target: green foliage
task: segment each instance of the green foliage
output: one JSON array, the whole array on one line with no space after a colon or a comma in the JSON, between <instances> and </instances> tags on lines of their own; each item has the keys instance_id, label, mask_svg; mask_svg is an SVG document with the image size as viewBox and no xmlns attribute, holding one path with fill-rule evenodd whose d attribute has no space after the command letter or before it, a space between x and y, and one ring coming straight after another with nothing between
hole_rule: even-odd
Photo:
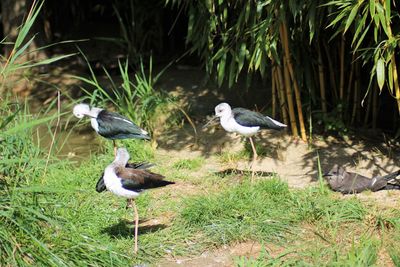
<instances>
[{"instance_id":1,"label":"green foliage","mask_svg":"<svg viewBox=\"0 0 400 267\"><path fill-rule=\"evenodd\" d=\"M328 26L335 26L338 34L347 32L351 30L353 35L351 44L354 49L354 53L358 51L362 52L365 61L373 62L373 66L371 73L371 81L375 76L381 91L387 82L388 88L393 95L395 83L393 72L395 62L392 57L396 54L396 49L399 49L400 35L392 33L393 24L391 20L396 20L399 14L397 10L392 8L394 1L387 0L385 1L364 1L336 0L326 4L326 6L333 6L335 11L331 14L336 15Z\"/></svg>"},{"instance_id":2,"label":"green foliage","mask_svg":"<svg viewBox=\"0 0 400 267\"><path fill-rule=\"evenodd\" d=\"M41 119L32 119L26 108L23 108L21 104L14 103L10 103L5 99L0 108L0 116L5 118L2 124L0 138L0 144L2 148L0 152L0 176L8 177L12 177L10 182L13 184L21 180L26 181L32 178L33 175L39 175L44 160L39 158L42 154L39 148L34 143L32 139L33 134L31 126ZM21 126L25 127L15 131L15 128L19 128Z\"/></svg>"},{"instance_id":3,"label":"green foliage","mask_svg":"<svg viewBox=\"0 0 400 267\"><path fill-rule=\"evenodd\" d=\"M298 223L305 221L312 223L321 221L325 224L332 226L347 222L362 221L365 215L365 209L359 201L353 200L340 201L334 199L329 195L311 191L289 191L287 184L277 179L272 179L255 184L245 183L221 193L199 197L187 200L186 206L181 215L184 222L190 227L195 227L200 229L217 244L244 241L249 239L263 241L282 240L287 233L292 233Z\"/></svg>"},{"instance_id":4,"label":"green foliage","mask_svg":"<svg viewBox=\"0 0 400 267\"><path fill-rule=\"evenodd\" d=\"M149 70L146 74L144 63L141 61L139 71L134 74L134 81L132 81L128 71L129 67L128 60L124 63L119 62L119 68L122 81L121 87L117 85L105 68L104 71L112 86L111 90L106 90L99 83L96 76L90 66L91 78L75 76L74 77L94 87L94 89L91 93L89 90L83 89L87 94L87 98L91 104L103 106L108 103L113 105L118 111L127 116L140 126L144 127L148 132L153 132L156 127L165 123L164 127L166 127L174 122L177 117L177 109L173 98L161 91L156 91L154 87L155 84L168 66L155 76L153 74L152 60L150 57ZM160 122L158 117L166 117L165 121Z\"/></svg>"},{"instance_id":5,"label":"green foliage","mask_svg":"<svg viewBox=\"0 0 400 267\"><path fill-rule=\"evenodd\" d=\"M189 159L183 159L179 160L173 164L173 166L174 168L179 170L183 169L192 170L196 170L200 168L204 163L204 158L202 157L197 157L199 158Z\"/></svg>"}]
</instances>

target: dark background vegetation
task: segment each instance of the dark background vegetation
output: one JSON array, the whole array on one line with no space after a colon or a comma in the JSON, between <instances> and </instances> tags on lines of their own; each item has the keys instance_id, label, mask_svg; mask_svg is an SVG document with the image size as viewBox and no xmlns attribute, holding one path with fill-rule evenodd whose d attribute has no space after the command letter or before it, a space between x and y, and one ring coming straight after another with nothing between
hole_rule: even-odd
<instances>
[{"instance_id":1,"label":"dark background vegetation","mask_svg":"<svg viewBox=\"0 0 400 267\"><path fill-rule=\"evenodd\" d=\"M394 1L367 1L360 4L356 1L291 1L284 3L277 1L198 1L190 2L186 1L90 0L86 1L68 0L57 1L51 0L45 2L33 29L36 36L32 49L51 44L59 44L31 54L32 57L45 58L55 54L76 52L76 45L72 43L63 45L59 42L75 40L95 70L101 71L103 67L111 71L117 68L117 59L129 58L131 70L136 70L140 59L148 60L150 54L157 67L173 61L178 65L201 66L207 74L210 82L214 82L220 88L243 91L246 96L244 102L239 100L232 102L268 113L290 125L292 133L305 139L312 119L313 132L334 132L345 133L350 129L376 134L378 128L395 137L399 136L399 117L400 91L393 75L397 71L398 53L399 13ZM17 29L32 4L33 0L3 0L1 4L2 32L11 41L16 35ZM87 64L80 60L65 63L74 66ZM3 56L10 54L10 46L3 46ZM254 88L262 88L256 95Z\"/></svg>"}]
</instances>

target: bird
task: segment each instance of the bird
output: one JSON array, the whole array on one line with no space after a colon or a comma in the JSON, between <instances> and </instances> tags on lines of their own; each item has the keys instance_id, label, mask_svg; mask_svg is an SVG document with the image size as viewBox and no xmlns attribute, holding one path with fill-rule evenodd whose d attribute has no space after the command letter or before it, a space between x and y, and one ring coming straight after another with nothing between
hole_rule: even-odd
<instances>
[{"instance_id":1,"label":"bird","mask_svg":"<svg viewBox=\"0 0 400 267\"><path fill-rule=\"evenodd\" d=\"M138 227L139 217L136 205L134 199L138 197L144 190L149 189L167 186L168 185L174 184L174 182L164 180L165 176L148 171L147 169L149 165L147 163L135 165L129 165L128 163L130 156L126 148L118 148L117 151L116 156L113 162L105 168L103 177L101 178L97 184L96 189L102 190L106 189L116 195L126 198L130 204L133 204L135 215L135 243L134 252L137 253L138 249ZM101 179L104 180L105 189L102 185Z\"/></svg>"},{"instance_id":2,"label":"bird","mask_svg":"<svg viewBox=\"0 0 400 267\"><path fill-rule=\"evenodd\" d=\"M228 132L235 132L239 134L249 138L253 152L253 163L257 158L257 154L252 138L252 136L259 132L262 129L269 129L280 130L284 129L288 126L258 112L253 111L243 108L238 107L232 109L228 103L219 103L215 108L215 117L213 118L207 123L202 127L207 127L211 122L219 118L220 118L220 123L224 130Z\"/></svg>"},{"instance_id":3,"label":"bird","mask_svg":"<svg viewBox=\"0 0 400 267\"><path fill-rule=\"evenodd\" d=\"M400 181L396 179L400 174L400 170L383 176L378 176L370 178L356 173L348 172L341 166L335 164L331 170L323 175L323 176L327 181L330 188L335 191L341 192L342 194L346 194L359 193L363 191L369 190L373 192L380 190L400 189Z\"/></svg>"},{"instance_id":4,"label":"bird","mask_svg":"<svg viewBox=\"0 0 400 267\"><path fill-rule=\"evenodd\" d=\"M146 170L154 166L154 164L146 162L142 162L138 163L128 163L124 166L127 168L133 169L137 169ZM97 183L96 184L96 191L99 193L106 191L107 188L106 187L104 180L104 172L103 172L100 177Z\"/></svg>"},{"instance_id":5,"label":"bird","mask_svg":"<svg viewBox=\"0 0 400 267\"><path fill-rule=\"evenodd\" d=\"M105 138L113 140L114 150L114 156L116 153L116 148L115 139L129 139L133 138L140 139L150 140L150 135L149 137L148 132L142 129L126 117L114 112L108 111L104 109L95 107L91 107L87 104L82 103L74 106L73 111L74 116L81 119L85 116L90 118L92 128L100 135Z\"/></svg>"}]
</instances>

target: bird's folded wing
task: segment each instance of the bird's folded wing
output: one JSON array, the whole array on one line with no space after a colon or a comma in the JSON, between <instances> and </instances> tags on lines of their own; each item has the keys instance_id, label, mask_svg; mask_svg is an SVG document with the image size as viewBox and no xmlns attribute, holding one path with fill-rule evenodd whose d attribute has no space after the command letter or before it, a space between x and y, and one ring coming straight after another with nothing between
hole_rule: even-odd
<instances>
[{"instance_id":1,"label":"bird's folded wing","mask_svg":"<svg viewBox=\"0 0 400 267\"><path fill-rule=\"evenodd\" d=\"M165 186L172 183L172 182L165 181L162 179L166 178L162 175L158 174L145 170L138 169L122 168L118 168L116 171L117 176L121 178L122 187L129 190L136 190L147 189Z\"/></svg>"},{"instance_id":2,"label":"bird's folded wing","mask_svg":"<svg viewBox=\"0 0 400 267\"><path fill-rule=\"evenodd\" d=\"M99 134L105 134L110 136L115 135L129 134L133 134L145 139L151 139L147 134L147 132L142 129L127 118L117 113L112 112L104 110L99 113L99 115L97 118L99 125Z\"/></svg>"},{"instance_id":3,"label":"bird's folded wing","mask_svg":"<svg viewBox=\"0 0 400 267\"><path fill-rule=\"evenodd\" d=\"M232 111L234 118L238 124L248 127L257 127L274 129L278 130L286 127L286 125L279 122L267 116L265 116L257 112L252 111L242 108L234 108Z\"/></svg>"},{"instance_id":4,"label":"bird's folded wing","mask_svg":"<svg viewBox=\"0 0 400 267\"><path fill-rule=\"evenodd\" d=\"M100 193L101 192L105 191L106 190L106 186L104 180L104 172L103 172L96 185L96 191Z\"/></svg>"},{"instance_id":5,"label":"bird's folded wing","mask_svg":"<svg viewBox=\"0 0 400 267\"><path fill-rule=\"evenodd\" d=\"M141 162L137 163L128 163L126 164L126 168L139 169L145 170L153 166L154 166L154 164L146 162ZM103 172L98 181L96 185L96 191L100 193L106 190L106 186L104 180L104 172Z\"/></svg>"}]
</instances>

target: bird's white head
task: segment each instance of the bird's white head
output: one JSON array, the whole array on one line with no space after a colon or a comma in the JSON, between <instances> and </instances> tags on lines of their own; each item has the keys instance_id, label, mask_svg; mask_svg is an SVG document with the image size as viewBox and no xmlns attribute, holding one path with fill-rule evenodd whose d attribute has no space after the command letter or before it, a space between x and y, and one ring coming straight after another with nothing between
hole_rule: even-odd
<instances>
[{"instance_id":1,"label":"bird's white head","mask_svg":"<svg viewBox=\"0 0 400 267\"><path fill-rule=\"evenodd\" d=\"M126 148L118 148L114 162L122 165L125 166L128 162L130 158L130 156Z\"/></svg>"},{"instance_id":2,"label":"bird's white head","mask_svg":"<svg viewBox=\"0 0 400 267\"><path fill-rule=\"evenodd\" d=\"M74 116L80 119L84 117L85 115L89 115L90 113L90 108L88 104L78 104L74 106L73 111Z\"/></svg>"},{"instance_id":3,"label":"bird's white head","mask_svg":"<svg viewBox=\"0 0 400 267\"><path fill-rule=\"evenodd\" d=\"M232 111L230 105L226 103L219 103L215 108L215 113L216 117L221 117L230 116Z\"/></svg>"}]
</instances>

